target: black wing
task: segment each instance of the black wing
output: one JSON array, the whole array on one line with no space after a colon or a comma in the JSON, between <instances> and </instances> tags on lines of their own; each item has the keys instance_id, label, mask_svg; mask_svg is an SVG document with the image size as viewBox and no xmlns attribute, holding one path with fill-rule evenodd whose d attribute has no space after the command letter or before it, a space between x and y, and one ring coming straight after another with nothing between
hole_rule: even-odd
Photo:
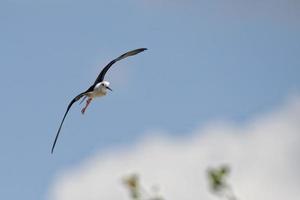
<instances>
[{"instance_id":1,"label":"black wing","mask_svg":"<svg viewBox=\"0 0 300 200\"><path fill-rule=\"evenodd\" d=\"M136 49L128 52L111 61L110 63L105 66L98 76L94 83L94 85L98 83L103 81L105 76L105 75L111 66L118 61L125 58L129 56L132 56L137 54L143 51L147 50L147 48L138 48L140 49Z\"/></svg>"},{"instance_id":2,"label":"black wing","mask_svg":"<svg viewBox=\"0 0 300 200\"><path fill-rule=\"evenodd\" d=\"M58 137L64 121L67 114L73 104L85 95L85 91L84 93L82 93L76 96L69 104L62 120L62 121L60 125L54 141L51 151L52 154L54 149L54 148L56 144Z\"/></svg>"}]
</instances>

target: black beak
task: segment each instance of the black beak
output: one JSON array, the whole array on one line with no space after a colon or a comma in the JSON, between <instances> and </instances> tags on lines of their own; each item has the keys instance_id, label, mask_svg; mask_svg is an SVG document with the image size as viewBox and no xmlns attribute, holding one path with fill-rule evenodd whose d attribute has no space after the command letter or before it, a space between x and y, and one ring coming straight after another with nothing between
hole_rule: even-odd
<instances>
[{"instance_id":1,"label":"black beak","mask_svg":"<svg viewBox=\"0 0 300 200\"><path fill-rule=\"evenodd\" d=\"M113 91L110 87L106 86L107 89L111 91Z\"/></svg>"}]
</instances>

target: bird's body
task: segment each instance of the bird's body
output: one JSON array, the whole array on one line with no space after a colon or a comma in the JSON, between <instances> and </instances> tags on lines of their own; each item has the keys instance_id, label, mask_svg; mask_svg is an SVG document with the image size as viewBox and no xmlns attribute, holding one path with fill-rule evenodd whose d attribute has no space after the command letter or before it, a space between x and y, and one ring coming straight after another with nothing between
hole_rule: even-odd
<instances>
[{"instance_id":1,"label":"bird's body","mask_svg":"<svg viewBox=\"0 0 300 200\"><path fill-rule=\"evenodd\" d=\"M102 82L95 84L89 88L90 91L85 93L84 95L85 95L82 101L84 101L86 97L89 97L87 101L86 102L86 106L81 110L82 114L84 114L91 101L94 99L92 98L104 96L107 94L107 90L111 90L112 91L109 87L109 82L105 81L102 81Z\"/></svg>"},{"instance_id":2,"label":"bird's body","mask_svg":"<svg viewBox=\"0 0 300 200\"><path fill-rule=\"evenodd\" d=\"M107 89L103 87L102 87L101 83L100 83L96 85L93 91L93 92L88 93L87 96L92 97L99 97L103 96L107 94Z\"/></svg>"},{"instance_id":3,"label":"bird's body","mask_svg":"<svg viewBox=\"0 0 300 200\"><path fill-rule=\"evenodd\" d=\"M92 98L97 97L105 96L107 93L107 89L108 91L107 87L109 86L109 82L105 81L101 82L95 85L95 86L92 92L90 92L86 94L87 96Z\"/></svg>"},{"instance_id":4,"label":"bird's body","mask_svg":"<svg viewBox=\"0 0 300 200\"><path fill-rule=\"evenodd\" d=\"M104 81L104 79L105 75L111 66L118 61L127 57L135 55L143 51L148 50L145 48L139 48L141 49L136 49L128 52L111 61L111 62L104 67L93 84L86 91L81 93L74 98L73 99L69 104L66 111L58 130L52 148L51 152L52 154L56 143L61 129L66 116L72 105L83 97L82 103L86 98L87 98L85 107L81 110L82 114L84 114L87 108L91 102L95 97L101 97L106 95L107 94L107 90L112 90L109 86L110 83L108 81Z\"/></svg>"}]
</instances>

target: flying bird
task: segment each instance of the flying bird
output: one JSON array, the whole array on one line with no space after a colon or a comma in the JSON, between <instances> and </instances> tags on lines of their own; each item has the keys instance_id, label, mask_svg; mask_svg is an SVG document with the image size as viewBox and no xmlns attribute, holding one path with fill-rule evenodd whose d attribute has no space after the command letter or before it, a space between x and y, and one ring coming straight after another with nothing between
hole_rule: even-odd
<instances>
[{"instance_id":1,"label":"flying bird","mask_svg":"<svg viewBox=\"0 0 300 200\"><path fill-rule=\"evenodd\" d=\"M112 90L109 86L109 82L104 80L105 76L105 75L112 65L118 61L130 56L132 56L144 51L148 49L146 48L140 48L128 52L123 54L110 62L104 67L98 76L93 84L85 91L76 96L69 104L65 113L62 120L56 135L51 151L52 154L58 138L58 137L65 119L72 105L83 97L81 104L87 97L85 108L84 106L80 113L84 114L87 108L91 102L95 97L99 97L104 96L106 95L108 90L112 91Z\"/></svg>"}]
</instances>

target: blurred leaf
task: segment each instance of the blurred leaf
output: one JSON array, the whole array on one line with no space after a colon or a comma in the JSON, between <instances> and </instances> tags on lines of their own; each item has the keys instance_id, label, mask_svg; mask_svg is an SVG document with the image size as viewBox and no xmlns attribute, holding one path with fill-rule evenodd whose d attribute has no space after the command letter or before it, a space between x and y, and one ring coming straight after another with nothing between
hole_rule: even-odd
<instances>
[{"instance_id":1,"label":"blurred leaf","mask_svg":"<svg viewBox=\"0 0 300 200\"><path fill-rule=\"evenodd\" d=\"M230 169L229 167L224 165L225 166L220 166L222 167L211 169L213 168L208 169L207 174L208 172L208 177L210 182L210 186L211 188L214 192L218 192L226 187L227 187L226 180L225 178L228 176Z\"/></svg>"},{"instance_id":2,"label":"blurred leaf","mask_svg":"<svg viewBox=\"0 0 300 200\"><path fill-rule=\"evenodd\" d=\"M141 186L139 179L139 176L136 174L132 174L128 176L124 178L123 177L123 182L125 186L126 186L130 193L130 197L134 200L165 200L158 194L159 188L157 187L152 187L153 192L149 193Z\"/></svg>"},{"instance_id":3,"label":"blurred leaf","mask_svg":"<svg viewBox=\"0 0 300 200\"><path fill-rule=\"evenodd\" d=\"M237 199L230 185L228 184L227 179L228 176L230 171L230 167L226 165L223 165L217 168L209 168L207 171L208 178L209 180L211 191L222 196L229 200L237 200Z\"/></svg>"},{"instance_id":4,"label":"blurred leaf","mask_svg":"<svg viewBox=\"0 0 300 200\"><path fill-rule=\"evenodd\" d=\"M130 195L132 198L133 199L140 199L140 193L139 176L137 174L133 174L129 176L124 178L123 181L123 182L128 189L129 189Z\"/></svg>"}]
</instances>

